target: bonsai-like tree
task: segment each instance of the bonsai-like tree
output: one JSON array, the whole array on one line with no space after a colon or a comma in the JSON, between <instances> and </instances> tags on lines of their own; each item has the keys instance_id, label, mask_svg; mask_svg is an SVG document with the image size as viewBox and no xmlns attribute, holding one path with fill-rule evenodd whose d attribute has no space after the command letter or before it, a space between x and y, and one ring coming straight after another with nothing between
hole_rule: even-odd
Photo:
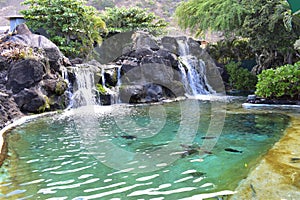
<instances>
[{"instance_id":1,"label":"bonsai-like tree","mask_svg":"<svg viewBox=\"0 0 300 200\"><path fill-rule=\"evenodd\" d=\"M29 6L27 10L21 11L27 21L28 26L33 30L44 29L48 35L50 40L54 42L67 57L87 57L92 50L95 43L100 43L102 39L101 34L106 31L106 27L98 12L94 7L86 6L86 1L82 0L25 0L22 4Z\"/></svg>"},{"instance_id":2,"label":"bonsai-like tree","mask_svg":"<svg viewBox=\"0 0 300 200\"><path fill-rule=\"evenodd\" d=\"M142 9L137 7L128 8L122 7L115 7L111 8L106 8L102 15L102 17L106 24L108 28L109 34L114 34L123 32L140 30L149 32L155 35L163 33L164 28L167 26L167 22L154 14L154 13L150 12L146 9Z\"/></svg>"}]
</instances>

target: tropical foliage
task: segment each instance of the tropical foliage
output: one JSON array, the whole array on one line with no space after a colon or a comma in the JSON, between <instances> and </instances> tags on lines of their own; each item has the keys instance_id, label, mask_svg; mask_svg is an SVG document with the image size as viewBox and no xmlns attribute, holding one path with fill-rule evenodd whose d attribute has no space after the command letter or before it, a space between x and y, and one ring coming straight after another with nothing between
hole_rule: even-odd
<instances>
[{"instance_id":1,"label":"tropical foliage","mask_svg":"<svg viewBox=\"0 0 300 200\"><path fill-rule=\"evenodd\" d=\"M92 50L95 43L101 43L101 33L106 32L105 24L99 15L98 11L93 7L85 5L87 1L81 0L53 0L49 1L41 0L25 0L22 4L29 6L27 10L23 10L22 13L27 21L30 28L36 30L41 28L45 30L49 36L49 37L61 50L66 56L73 57L87 57Z\"/></svg>"},{"instance_id":2,"label":"tropical foliage","mask_svg":"<svg viewBox=\"0 0 300 200\"><path fill-rule=\"evenodd\" d=\"M234 35L249 39L251 47L256 54L256 58L259 66L260 66L257 70L258 74L263 69L279 66L288 63L292 63L296 61L295 56L295 50L293 47L294 42L299 38L300 30L299 16L292 16L288 3L284 0L275 1L255 0L251 1L245 0L190 0L180 4L176 11L176 15L180 25L185 29L189 29L197 33L213 30L214 31L222 31L226 33L230 36Z\"/></svg>"},{"instance_id":3,"label":"tropical foliage","mask_svg":"<svg viewBox=\"0 0 300 200\"><path fill-rule=\"evenodd\" d=\"M180 3L176 10L175 14L178 20L180 26L185 29L189 28L192 32L196 32L198 36L203 31L210 30L217 31L232 32L239 28L242 24L246 14L250 12L245 8L242 1L236 0L188 0L190 1Z\"/></svg>"},{"instance_id":4,"label":"tropical foliage","mask_svg":"<svg viewBox=\"0 0 300 200\"><path fill-rule=\"evenodd\" d=\"M257 82L257 77L251 73L251 72L246 69L241 67L241 63L239 62L229 62L225 67L230 77L229 78L230 85L232 89L242 90L246 91L255 90L255 86Z\"/></svg>"},{"instance_id":5,"label":"tropical foliage","mask_svg":"<svg viewBox=\"0 0 300 200\"><path fill-rule=\"evenodd\" d=\"M108 28L109 33L111 34L130 31L140 30L149 32L153 34L161 34L167 25L165 21L157 16L153 13L149 13L147 9L143 9L136 7L127 8L123 7L118 8L117 6L112 8L106 8L102 16L102 17L106 24Z\"/></svg>"},{"instance_id":6,"label":"tropical foliage","mask_svg":"<svg viewBox=\"0 0 300 200\"><path fill-rule=\"evenodd\" d=\"M269 68L283 65L288 63L291 64L294 62L293 57L295 52L293 45L296 40L299 36L300 32L300 25L298 22L299 18L291 16L291 12L289 7L286 1L269 1L256 0L247 5L247 9L252 9L252 12L245 17L243 25L241 28L240 34L241 36L251 38L252 43L250 44L257 54L258 65L262 66L262 69L266 69Z\"/></svg>"},{"instance_id":7,"label":"tropical foliage","mask_svg":"<svg viewBox=\"0 0 300 200\"><path fill-rule=\"evenodd\" d=\"M219 63L226 64L230 62L231 61L238 61L255 59L255 55L252 51L252 49L250 46L249 40L245 39L239 39L236 38L232 39L228 39L222 40L214 44L210 44L207 46L207 50L212 58L213 58Z\"/></svg>"},{"instance_id":8,"label":"tropical foliage","mask_svg":"<svg viewBox=\"0 0 300 200\"><path fill-rule=\"evenodd\" d=\"M260 74L258 76L258 80L256 94L261 97L270 98L285 98L300 99L300 62L298 62L293 65L288 64L275 69L271 69L265 70Z\"/></svg>"}]
</instances>

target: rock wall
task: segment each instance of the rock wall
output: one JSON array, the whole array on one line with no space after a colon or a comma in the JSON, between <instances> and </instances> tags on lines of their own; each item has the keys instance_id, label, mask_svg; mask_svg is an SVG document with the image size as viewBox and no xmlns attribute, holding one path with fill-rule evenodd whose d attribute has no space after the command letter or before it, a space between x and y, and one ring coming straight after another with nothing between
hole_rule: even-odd
<instances>
[{"instance_id":1,"label":"rock wall","mask_svg":"<svg viewBox=\"0 0 300 200\"><path fill-rule=\"evenodd\" d=\"M17 35L7 37L0 44L0 99L1 103L0 112L1 112L0 127L1 128L15 118L28 113L37 113L64 108L66 106L67 98L65 92L68 86L62 77L62 69L70 65L67 58L65 58L56 45L46 38L42 36L31 33L25 24L17 26Z\"/></svg>"},{"instance_id":2,"label":"rock wall","mask_svg":"<svg viewBox=\"0 0 300 200\"><path fill-rule=\"evenodd\" d=\"M101 63L104 69L103 78L101 78L99 84L103 83L102 79L105 79L105 86L110 88L115 87L117 82L121 82L122 84L119 89L119 97L122 103L143 103L160 101L164 99L182 96L186 93L179 68L179 61L182 51L178 41L180 40L186 43L188 47L188 53L198 59L202 59L205 63L208 82L212 85L214 90L218 92L224 92L224 87L223 82L220 77L220 73L213 60L206 51L200 47L200 42L186 37L172 37L166 36L160 39L154 38L149 34L142 32L124 33L116 35L106 40L100 48L96 49L99 55L97 60ZM121 81L116 81L117 71L121 66ZM115 65L114 71L112 74L112 65Z\"/></svg>"}]
</instances>

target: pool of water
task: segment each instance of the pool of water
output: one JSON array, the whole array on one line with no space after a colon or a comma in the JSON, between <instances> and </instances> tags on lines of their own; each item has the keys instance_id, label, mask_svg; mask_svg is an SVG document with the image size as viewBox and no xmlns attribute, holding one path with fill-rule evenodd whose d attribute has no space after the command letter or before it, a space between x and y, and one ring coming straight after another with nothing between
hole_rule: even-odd
<instances>
[{"instance_id":1,"label":"pool of water","mask_svg":"<svg viewBox=\"0 0 300 200\"><path fill-rule=\"evenodd\" d=\"M1 168L0 189L0 197L8 199L131 199L148 199L163 200L184 199L203 194L234 190L240 181L245 178L251 169L275 142L281 137L289 122L289 118L284 115L270 112L266 113L237 113L229 110L223 105L219 107L208 101L187 100L189 101L168 103L163 105L147 105L137 106L119 105L104 107L83 108L79 110L60 114L56 116L40 118L24 124L10 131L7 138L9 155Z\"/></svg>"}]
</instances>

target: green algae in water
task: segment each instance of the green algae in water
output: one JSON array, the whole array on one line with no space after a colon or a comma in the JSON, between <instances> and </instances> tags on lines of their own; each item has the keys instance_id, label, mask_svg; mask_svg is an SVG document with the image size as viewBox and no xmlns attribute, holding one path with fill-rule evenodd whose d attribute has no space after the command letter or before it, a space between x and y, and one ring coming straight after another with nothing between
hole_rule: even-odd
<instances>
[{"instance_id":1,"label":"green algae in water","mask_svg":"<svg viewBox=\"0 0 300 200\"><path fill-rule=\"evenodd\" d=\"M139 172L160 157L152 154L168 147L168 144L176 138L180 126L181 114L178 103L164 104L165 114L165 119L164 125L150 137L145 137L145 130L134 129L129 132L117 124L115 116L120 111L120 107L97 117L98 124L90 126L85 123L86 134L79 133L81 129L72 116L62 116L42 118L18 127L11 131L8 138L10 156L3 167L9 175L1 183L1 197L8 199L26 198L31 199L131 199L180 199L203 193L210 193L225 190L234 190L240 181L247 176L248 172L276 141L278 141L289 122L289 118L283 115L271 113L263 114L227 114L222 133L213 149L203 154L195 153L188 154L183 156L189 145L201 149L201 145L205 139L211 140L215 138L205 138L211 118L210 103L201 103L201 115L199 127L191 144L179 144L171 149L178 158L171 164L162 159L158 170L137 174L133 166L139 166ZM124 118L135 122L142 127L151 123L151 118L148 113L152 106L143 106L141 107L126 107L127 112L122 114ZM104 146L108 141L116 149L121 149L132 154L139 153L152 156L149 160L136 160L132 157L132 162L122 163L122 157L115 152L109 152ZM111 168L109 164L112 160L117 163L121 161L122 165L119 170ZM90 142L88 146L82 144L82 140ZM234 149L238 152L225 151L225 149ZM93 154L93 148L98 155ZM168 154L162 157L167 158ZM171 152L166 150L166 154ZM83 136L92 138L83 138Z\"/></svg>"}]
</instances>

